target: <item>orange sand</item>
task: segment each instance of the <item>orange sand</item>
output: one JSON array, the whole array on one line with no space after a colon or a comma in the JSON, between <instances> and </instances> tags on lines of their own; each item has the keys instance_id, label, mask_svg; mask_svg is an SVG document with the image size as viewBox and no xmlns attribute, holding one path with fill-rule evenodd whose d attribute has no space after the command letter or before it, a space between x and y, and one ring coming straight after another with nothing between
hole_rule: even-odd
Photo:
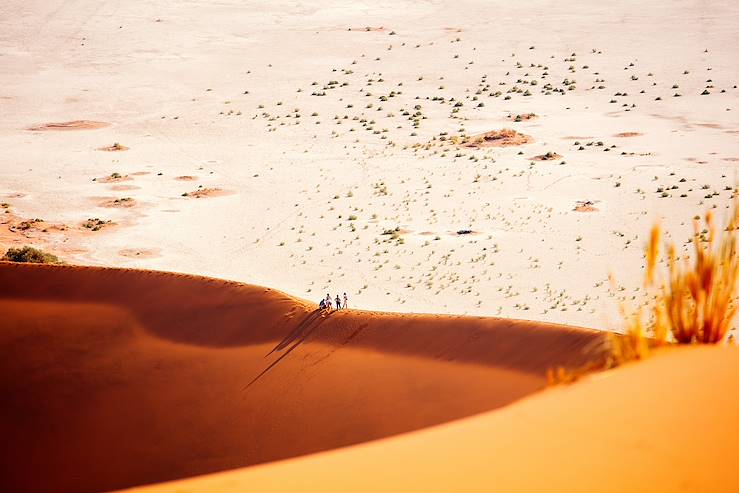
<instances>
[{"instance_id":1,"label":"orange sand","mask_svg":"<svg viewBox=\"0 0 739 493\"><path fill-rule=\"evenodd\" d=\"M0 263L0 310L3 314L0 335L0 384L4 407L0 430L5 442L0 463L0 491L94 492L181 478L320 452L432 426L504 406L544 387L546 369L560 365L576 366L601 355L603 337L595 331L504 319L343 311L324 316L311 304L270 289L192 276L130 270Z\"/></svg>"},{"instance_id":2,"label":"orange sand","mask_svg":"<svg viewBox=\"0 0 739 493\"><path fill-rule=\"evenodd\" d=\"M739 448L738 348L702 347L668 350L646 361L592 377L570 387L554 388L505 408L435 428L356 447L289 461L134 490L140 493L195 493L257 491L263 493L299 491L328 493L339 492L371 493L382 491L423 492L559 492L576 493L734 492L739 491L739 477L735 471Z\"/></svg>"},{"instance_id":3,"label":"orange sand","mask_svg":"<svg viewBox=\"0 0 739 493\"><path fill-rule=\"evenodd\" d=\"M0 389L4 401L0 430L5 442L0 463L0 491L92 492L131 487L142 493L318 491L322 492L441 491L663 492L694 491L731 492L739 490L735 464L739 448L738 350L733 347L668 348L646 361L591 376L574 385L542 391L545 369L560 365L575 366L602 355L602 334L588 330L502 319L344 311L326 315L315 311L314 305L270 289L205 278L156 272L85 267L0 263Z\"/></svg>"}]
</instances>

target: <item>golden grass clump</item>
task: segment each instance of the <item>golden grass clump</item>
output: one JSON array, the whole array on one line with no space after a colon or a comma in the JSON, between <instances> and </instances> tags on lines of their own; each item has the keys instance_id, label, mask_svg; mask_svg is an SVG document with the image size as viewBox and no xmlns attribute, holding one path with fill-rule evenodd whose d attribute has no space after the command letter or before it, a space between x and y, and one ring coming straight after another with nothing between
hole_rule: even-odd
<instances>
[{"instance_id":1,"label":"golden grass clump","mask_svg":"<svg viewBox=\"0 0 739 493\"><path fill-rule=\"evenodd\" d=\"M661 228L657 224L653 227L646 253L645 287L651 299L651 318L649 322L644 322L642 309L632 310L624 304L619 308L626 323L626 334L612 340L612 357L616 363L641 358L647 355L651 346L661 345L671 341L683 344L713 344L723 342L730 328L737 309L734 302L739 274L739 258L737 254L737 228L739 212L736 201L726 228L717 234L714 218L710 210L705 217L706 229L701 229L700 221L695 219L693 236L694 260L687 257L679 259L674 244L668 247L666 279L660 276L657 268L660 257Z\"/></svg>"},{"instance_id":2,"label":"golden grass clump","mask_svg":"<svg viewBox=\"0 0 739 493\"><path fill-rule=\"evenodd\" d=\"M677 343L694 343L715 344L723 341L730 328L737 309L734 302L739 271L739 259L737 255L736 229L739 210L735 205L727 227L717 236L712 212L706 213L707 239L701 231L698 221L694 222L693 242L695 250L695 262L691 267L686 258L682 263L678 261L674 245L669 246L669 280L661 285L658 300L657 322L665 327L657 326L655 336L660 332L669 330Z\"/></svg>"},{"instance_id":3,"label":"golden grass clump","mask_svg":"<svg viewBox=\"0 0 739 493\"><path fill-rule=\"evenodd\" d=\"M716 344L725 340L737 310L734 300L737 294L737 280L739 276L739 257L737 253L737 239L739 216L739 199L734 205L726 228L717 234L713 214L709 211L705 217L706 228L702 229L698 217L694 222L693 248L695 253L692 263L689 255L679 260L674 244L668 247L666 278L660 275L658 267L662 232L658 224L652 228L646 251L646 267L644 282L648 304L634 310L624 301L619 307L626 329L624 334L609 333L605 340L605 357L593 359L590 363L578 368L557 367L548 369L546 375L548 385L568 384L593 371L612 368L633 360L642 359L649 355L651 348L669 343L692 344ZM615 292L616 283L612 274L609 279ZM644 311L651 312L651 317L644 317Z\"/></svg>"}]
</instances>

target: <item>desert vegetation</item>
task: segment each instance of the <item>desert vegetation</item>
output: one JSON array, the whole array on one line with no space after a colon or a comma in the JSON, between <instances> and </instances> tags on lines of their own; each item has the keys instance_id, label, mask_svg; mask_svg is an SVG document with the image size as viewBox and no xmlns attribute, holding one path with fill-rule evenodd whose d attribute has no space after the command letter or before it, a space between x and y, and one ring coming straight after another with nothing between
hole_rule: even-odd
<instances>
[{"instance_id":1,"label":"desert vegetation","mask_svg":"<svg viewBox=\"0 0 739 493\"><path fill-rule=\"evenodd\" d=\"M94 231L98 231L107 226L112 224L112 220L104 220L97 218L90 218L82 223L82 227L89 230Z\"/></svg>"},{"instance_id":2,"label":"desert vegetation","mask_svg":"<svg viewBox=\"0 0 739 493\"><path fill-rule=\"evenodd\" d=\"M656 348L677 344L717 344L726 342L736 313L737 281L739 277L739 256L737 250L737 226L739 219L739 208L736 201L723 229L718 229L713 212L709 210L701 221L700 215L693 219L694 234L689 242L693 248L693 254L679 257L674 243L667 245L667 256L663 258L661 245L663 234L659 223L652 227L645 254L644 295L640 306L635 307L625 301L620 302L619 310L624 323L624 333L609 333L606 340L608 348L606 359L596 360L577 368L554 367L547 371L547 381L551 385L572 383L587 373L615 367L631 361L645 359ZM615 277L610 275L612 290L618 290Z\"/></svg>"},{"instance_id":3,"label":"desert vegetation","mask_svg":"<svg viewBox=\"0 0 739 493\"><path fill-rule=\"evenodd\" d=\"M102 147L97 150L112 152L123 151L130 149L128 147L123 145L118 142L115 142L111 145Z\"/></svg>"},{"instance_id":4,"label":"desert vegetation","mask_svg":"<svg viewBox=\"0 0 739 493\"><path fill-rule=\"evenodd\" d=\"M20 248L9 248L0 260L12 262L33 263L55 264L64 263L55 255L29 246L25 246Z\"/></svg>"},{"instance_id":5,"label":"desert vegetation","mask_svg":"<svg viewBox=\"0 0 739 493\"><path fill-rule=\"evenodd\" d=\"M234 68L189 79L186 90L172 93L171 104L146 117L146 127L131 129L126 117L100 129L83 118L107 119L106 113L90 113L84 101L71 102L67 112L36 117L17 115L22 128L53 120L44 130L80 129L80 133L22 132L23 138L64 143L64 162L75 162L78 138L119 151L131 144L136 152L95 153L101 167L66 169L63 179L78 185L103 211L64 210L65 217L107 216L119 225L109 234L138 235L145 216L169 225L174 218L184 226L198 209L213 208L214 219L196 225L227 250L244 240L253 245L251 260L234 267L228 259L214 261L214 272L248 279L258 270L288 292L315 293L341 278L365 307L520 317L601 328L600 307L611 296L606 275L609 265L637 266L649 214L689 216L731 194L736 131L729 109L735 109L736 83L720 53L693 46L680 50L680 64L663 68L661 58L632 49L621 52L622 45L604 37L586 49L573 51L566 43L537 41L518 47L509 38L477 37L478 26L411 29L379 16L376 24L300 30L293 41L328 55L318 66L308 58L272 59L243 68L233 86ZM177 251L177 262L196 263L212 245L182 233L193 249ZM624 285L612 306L639 294L640 275L633 269L619 274ZM223 49L253 55L272 47L259 37L245 46L240 37ZM50 169L43 179L57 180L60 173L25 158L18 141L17 171ZM216 218L231 214L253 220L236 222L234 235L221 236ZM133 80L120 105L149 108L152 101L135 98L133 89L149 82ZM28 222L19 233L36 242L48 225ZM146 246L174 241L172 235L151 229ZM30 208L7 193L14 206L52 220L52 212ZM79 235L86 241L107 241L108 235ZM397 226L408 233L382 235ZM79 227L66 232L74 244ZM197 200L234 194L233 199ZM111 249L108 262L121 260ZM675 142L665 145L668 129ZM205 136L220 135L218 145ZM611 223L623 225L609 233Z\"/></svg>"},{"instance_id":6,"label":"desert vegetation","mask_svg":"<svg viewBox=\"0 0 739 493\"><path fill-rule=\"evenodd\" d=\"M651 348L671 343L684 344L717 344L725 341L736 313L737 279L739 275L739 257L737 253L737 221L739 217L739 210L736 201L724 228L718 231L713 212L709 210L705 215L703 225L699 217L694 218L694 234L690 241L693 247L693 256L678 257L676 246L672 243L667 247L666 268L660 270L662 231L658 224L652 228L646 252L646 265L644 283L647 299L643 306L635 309L624 302L620 308L626 327L624 337L613 337L613 362L622 362L645 357Z\"/></svg>"},{"instance_id":7,"label":"desert vegetation","mask_svg":"<svg viewBox=\"0 0 739 493\"><path fill-rule=\"evenodd\" d=\"M512 129L493 130L492 131L476 136L470 138L463 143L468 147L499 147L516 146L526 144L532 141L531 137L520 133Z\"/></svg>"}]
</instances>

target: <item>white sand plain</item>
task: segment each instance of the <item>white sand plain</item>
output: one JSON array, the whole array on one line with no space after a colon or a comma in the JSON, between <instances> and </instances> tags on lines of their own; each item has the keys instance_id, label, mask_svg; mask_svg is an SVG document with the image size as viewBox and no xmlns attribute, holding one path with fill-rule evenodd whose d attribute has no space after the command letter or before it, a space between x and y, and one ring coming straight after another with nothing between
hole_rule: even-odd
<instances>
[{"instance_id":1,"label":"white sand plain","mask_svg":"<svg viewBox=\"0 0 739 493\"><path fill-rule=\"evenodd\" d=\"M57 253L69 262L181 271L267 285L310 299L347 291L353 308L505 316L615 329L616 297L609 295L607 277L612 270L625 287L617 296L628 299L639 294L643 248L650 225L658 219L681 246L689 236L691 218L715 206L720 218L731 202L739 163L739 4L735 1L457 1L193 1L5 0L0 6L0 198L10 213L1 215L0 249L28 243ZM533 138L529 145L473 149L449 144L451 136L472 135L510 127ZM34 126L79 120L110 123L99 129L32 131ZM19 221L39 217L66 230L43 227L9 231ZM94 232L80 225L89 217L117 223ZM201 187L227 192L199 198L181 196ZM595 211L575 212L578 201L592 201ZM509 115L536 113L535 119L515 123ZM117 142L130 149L110 152L98 149ZM549 161L531 161L549 151L563 156ZM102 183L114 172L128 180ZM382 235L399 227L399 235Z\"/></svg>"}]
</instances>

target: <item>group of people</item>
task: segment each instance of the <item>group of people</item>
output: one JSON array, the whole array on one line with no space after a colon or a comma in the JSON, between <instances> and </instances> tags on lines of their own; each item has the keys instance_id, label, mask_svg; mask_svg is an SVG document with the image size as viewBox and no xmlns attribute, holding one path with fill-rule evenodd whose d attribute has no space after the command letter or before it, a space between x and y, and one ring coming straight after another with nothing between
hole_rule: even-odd
<instances>
[{"instance_id":1,"label":"group of people","mask_svg":"<svg viewBox=\"0 0 739 493\"><path fill-rule=\"evenodd\" d=\"M343 304L341 299L337 293L335 300L335 308L336 310L348 308L348 297L346 291L343 294ZM326 297L320 301L319 306L320 309L324 309L333 310L333 304L331 296L327 293Z\"/></svg>"}]
</instances>

